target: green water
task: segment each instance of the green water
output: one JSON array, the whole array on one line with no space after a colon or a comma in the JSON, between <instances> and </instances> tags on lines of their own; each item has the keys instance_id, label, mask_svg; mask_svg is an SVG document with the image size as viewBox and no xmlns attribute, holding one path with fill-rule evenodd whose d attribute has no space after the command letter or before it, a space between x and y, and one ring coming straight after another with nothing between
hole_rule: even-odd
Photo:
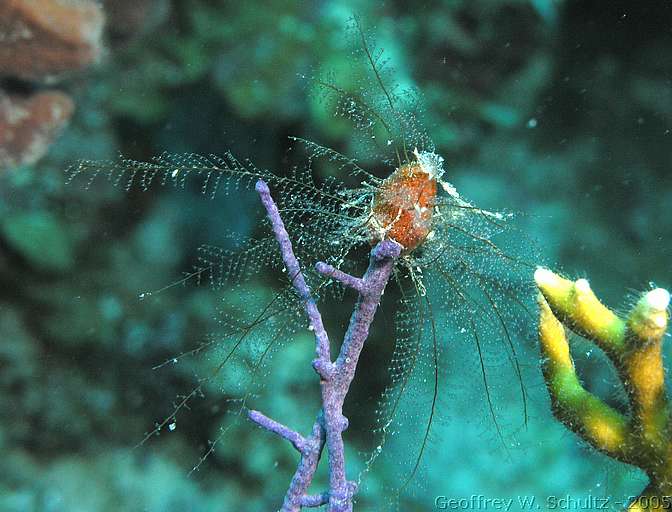
<instances>
[{"instance_id":1,"label":"green water","mask_svg":"<svg viewBox=\"0 0 672 512\"><path fill-rule=\"evenodd\" d=\"M66 169L79 160L131 159L144 162L163 153L227 154L285 178L313 152L289 138L307 139L344 154L370 175L385 178L395 169L395 147L403 159L417 145L443 156L444 178L471 204L490 212L513 213L501 247L530 267L499 261L487 276L516 290L515 301L486 286L501 302L510 340L503 336L496 317L464 304L445 279L420 278L436 319L438 360L433 357L428 316L412 382L374 463L368 464L382 438L375 421L390 405L378 405L394 369L395 314L403 298L393 282L375 321L344 408L351 426L344 432L348 477L362 480L354 510L617 510L646 486L646 475L594 451L554 419L540 368L532 267L543 264L574 279L585 277L605 303L625 314L641 291L671 286L672 106L672 5L665 1L452 0L422 2L157 0L144 2L104 2L108 18L100 61L53 83L0 75L0 96L52 88L67 92L77 105L73 118L39 161L0 171L0 511L96 512L119 511L271 511L279 508L299 458L290 444L236 415L242 405L253 407L307 435L320 405L318 378L310 365L315 347L301 310L288 298L283 312L250 333L229 363L213 374L237 340L286 283L272 242L256 250L238 282L219 267L218 251L199 250L205 243L232 252L270 234L251 181L238 188L222 185L213 197L201 194L202 177L186 178L178 187L113 184L80 176L67 184ZM628 408L622 386L604 355L576 336L571 349L584 386L619 410ZM323 295L322 312L336 352L355 300L355 293ZM361 34L352 26L356 14L391 95L413 91L413 101L385 112L385 100L362 50ZM311 165L317 188L329 178L355 189L364 179L326 158ZM361 272L366 265L366 240L349 257L350 271ZM307 268L335 248L314 244L301 261ZM358 94L361 102L348 112L350 97L320 85L320 80ZM169 185L185 173L174 162L163 169ZM319 467L313 491L327 490L327 467ZM438 390L427 445L421 448L432 408L434 377ZM457 283L467 281L459 266L441 263ZM268 342L278 339L257 373L252 370ZM385 124L365 107L380 97ZM290 236L300 244L301 219L291 224ZM162 432L137 446L158 423ZM197 388L185 408L178 405Z\"/></svg>"}]
</instances>

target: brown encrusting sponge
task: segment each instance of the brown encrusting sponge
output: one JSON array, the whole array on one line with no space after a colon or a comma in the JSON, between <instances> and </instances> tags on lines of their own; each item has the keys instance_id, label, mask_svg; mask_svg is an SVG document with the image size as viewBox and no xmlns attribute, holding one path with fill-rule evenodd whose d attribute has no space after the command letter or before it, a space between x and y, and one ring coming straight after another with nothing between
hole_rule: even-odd
<instances>
[{"instance_id":1,"label":"brown encrusting sponge","mask_svg":"<svg viewBox=\"0 0 672 512\"><path fill-rule=\"evenodd\" d=\"M69 74L85 67L97 60L102 52L103 11L99 4L92 0L1 0L0 5L0 78L18 83L20 87L0 87L0 169L34 163L45 154L49 146L67 124L74 109L74 102L64 91L43 90L44 84L49 85Z\"/></svg>"},{"instance_id":2,"label":"brown encrusting sponge","mask_svg":"<svg viewBox=\"0 0 672 512\"><path fill-rule=\"evenodd\" d=\"M13 167L18 165L35 163L46 151L48 147L58 135L72 114L74 107L73 102L69 96L59 91L45 91L26 96L6 94L0 90L0 167Z\"/></svg>"},{"instance_id":3,"label":"brown encrusting sponge","mask_svg":"<svg viewBox=\"0 0 672 512\"><path fill-rule=\"evenodd\" d=\"M101 7L97 3L90 0L3 0L0 4L0 67L3 75L9 75L28 80L42 80L85 67L95 61L100 55L102 48L101 36L103 27L104 17Z\"/></svg>"}]
</instances>

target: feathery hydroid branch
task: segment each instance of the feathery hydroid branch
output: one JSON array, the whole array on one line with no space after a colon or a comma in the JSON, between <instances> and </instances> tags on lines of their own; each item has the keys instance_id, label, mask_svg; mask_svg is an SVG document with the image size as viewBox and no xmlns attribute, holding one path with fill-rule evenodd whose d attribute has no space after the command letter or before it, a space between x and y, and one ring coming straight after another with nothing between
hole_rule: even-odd
<instances>
[{"instance_id":1,"label":"feathery hydroid branch","mask_svg":"<svg viewBox=\"0 0 672 512\"><path fill-rule=\"evenodd\" d=\"M358 298L337 359L332 362L329 341L319 310L302 273L280 214L267 185L263 180L258 180L256 189L265 208L293 285L303 302L306 313L316 340L316 357L312 365L320 377L322 407L313 426L311 435L307 438L257 411L249 411L248 417L258 425L290 441L301 454L301 458L284 500L281 512L297 512L303 507L316 507L327 504L327 512L352 512L352 499L356 489L356 482L347 481L342 433L347 427L348 423L342 412L343 403L355 374L357 363L383 292L402 249L401 245L391 240L380 241L371 251L369 267L362 278L352 276L321 262L316 265L317 272L337 280L358 292ZM329 472L329 490L313 496L307 493L326 442L328 452Z\"/></svg>"},{"instance_id":2,"label":"feathery hydroid branch","mask_svg":"<svg viewBox=\"0 0 672 512\"><path fill-rule=\"evenodd\" d=\"M556 418L591 445L611 457L642 469L650 477L650 484L644 492L630 504L628 510L635 511L665 510L672 507L672 424L666 391L662 352L662 342L667 326L670 295L666 290L658 288L643 294L625 320L601 303L592 291L587 280L569 281L545 269L538 269L534 275L539 291L540 318L539 331L541 351L544 358L542 368ZM563 324L594 343L603 350L615 367L628 395L630 411L628 416L623 415L583 388L575 370Z\"/></svg>"}]
</instances>

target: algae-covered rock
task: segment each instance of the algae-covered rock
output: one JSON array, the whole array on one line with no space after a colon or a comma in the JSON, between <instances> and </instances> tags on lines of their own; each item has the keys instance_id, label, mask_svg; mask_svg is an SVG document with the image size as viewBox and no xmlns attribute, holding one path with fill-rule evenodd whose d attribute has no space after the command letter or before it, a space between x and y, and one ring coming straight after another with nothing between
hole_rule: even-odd
<instances>
[{"instance_id":1,"label":"algae-covered rock","mask_svg":"<svg viewBox=\"0 0 672 512\"><path fill-rule=\"evenodd\" d=\"M32 266L39 270L53 272L63 272L72 268L74 264L73 245L66 229L59 219L50 212L42 211L30 211L11 214L3 220L0 226L1 235L8 245Z\"/></svg>"}]
</instances>

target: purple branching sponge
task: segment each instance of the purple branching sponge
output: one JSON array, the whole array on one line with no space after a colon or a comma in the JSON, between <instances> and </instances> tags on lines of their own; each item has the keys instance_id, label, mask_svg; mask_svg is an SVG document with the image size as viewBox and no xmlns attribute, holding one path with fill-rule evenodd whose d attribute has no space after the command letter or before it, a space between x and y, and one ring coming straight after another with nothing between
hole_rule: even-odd
<instances>
[{"instance_id":1,"label":"purple branching sponge","mask_svg":"<svg viewBox=\"0 0 672 512\"><path fill-rule=\"evenodd\" d=\"M401 245L391 240L382 240L372 249L369 266L363 277L357 278L324 263L317 263L316 268L319 273L334 279L358 292L358 299L336 361L331 360L329 339L316 303L306 282L293 251L291 242L277 207L265 182L259 179L256 189L266 210L285 265L293 285L303 302L316 343L316 357L313 362L313 367L320 377L322 407L317 416L309 437L305 437L288 427L277 422L258 411L249 410L248 417L260 426L288 440L299 451L301 458L282 505L281 512L299 511L303 507L317 507L327 504L328 512L347 512L353 509L352 500L357 488L356 482L346 480L343 434L349 423L342 413L343 403L355 374L357 363L383 292L402 249ZM329 466L329 489L323 493L311 495L307 493L326 442Z\"/></svg>"}]
</instances>

